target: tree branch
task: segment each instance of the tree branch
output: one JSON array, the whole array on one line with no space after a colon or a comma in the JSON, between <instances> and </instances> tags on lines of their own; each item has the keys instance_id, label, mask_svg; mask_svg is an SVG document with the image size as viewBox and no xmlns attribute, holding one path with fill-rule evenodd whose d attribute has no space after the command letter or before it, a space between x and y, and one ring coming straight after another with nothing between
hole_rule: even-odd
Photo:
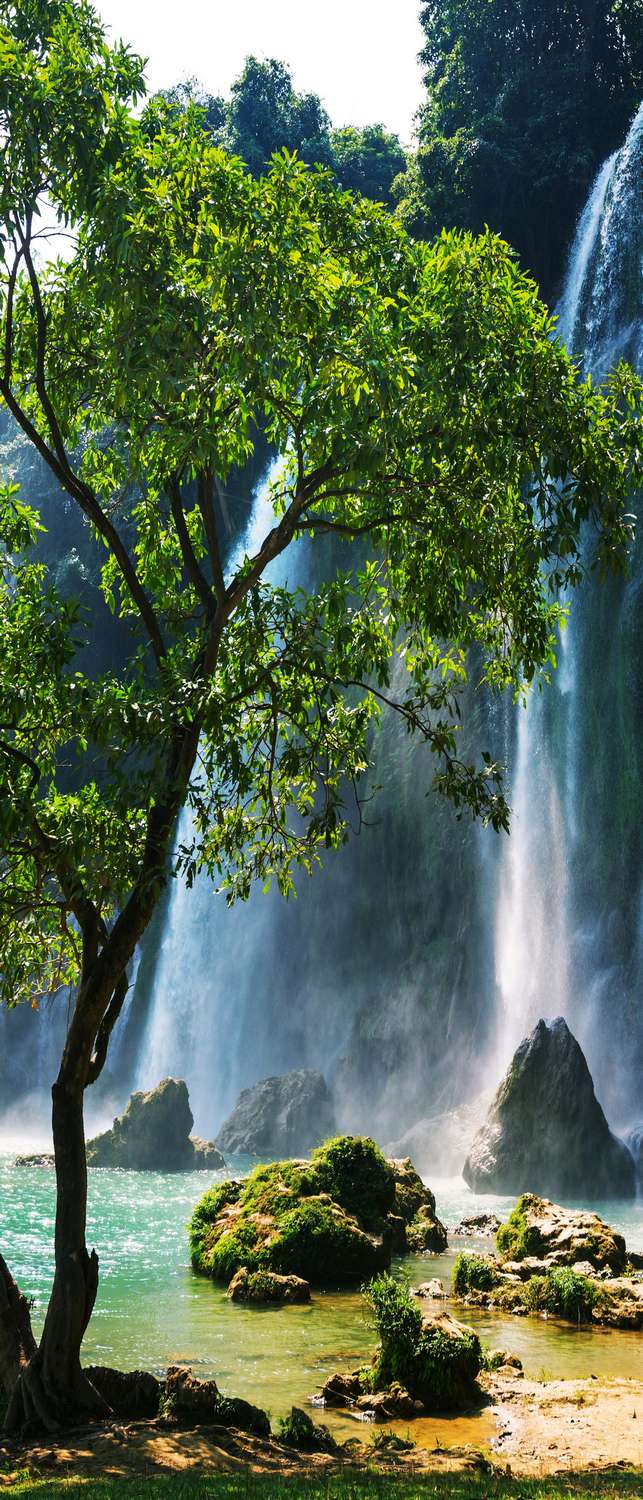
<instances>
[{"instance_id":1,"label":"tree branch","mask_svg":"<svg viewBox=\"0 0 643 1500\"><path fill-rule=\"evenodd\" d=\"M192 584L206 611L208 618L212 618L215 606L211 591L199 565L192 546L181 501L179 477L172 476L168 483L168 491L172 514L188 579Z\"/></svg>"}]
</instances>

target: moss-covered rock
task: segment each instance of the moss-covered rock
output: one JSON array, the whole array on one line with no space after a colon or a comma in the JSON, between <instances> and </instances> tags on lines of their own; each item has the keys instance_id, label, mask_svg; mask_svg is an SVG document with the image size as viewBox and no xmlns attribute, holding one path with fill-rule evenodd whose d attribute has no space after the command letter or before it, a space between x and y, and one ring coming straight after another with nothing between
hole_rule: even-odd
<instances>
[{"instance_id":1,"label":"moss-covered rock","mask_svg":"<svg viewBox=\"0 0 643 1500\"><path fill-rule=\"evenodd\" d=\"M435 1199L408 1161L388 1162L371 1138L343 1136L331 1139L313 1153L310 1160L283 1161L257 1167L244 1182L225 1182L209 1190L196 1205L189 1228L193 1268L227 1284L242 1267L251 1275L262 1272L301 1277L315 1286L366 1279L389 1267L392 1253L405 1253L411 1248L436 1251L446 1246L446 1232L435 1214Z\"/></svg>"},{"instance_id":2,"label":"moss-covered rock","mask_svg":"<svg viewBox=\"0 0 643 1500\"><path fill-rule=\"evenodd\" d=\"M284 1276L265 1270L250 1272L243 1266L235 1275L229 1285L227 1295L231 1300L258 1305L303 1303L310 1302L310 1284L305 1280L295 1275Z\"/></svg>"},{"instance_id":3,"label":"moss-covered rock","mask_svg":"<svg viewBox=\"0 0 643 1500\"><path fill-rule=\"evenodd\" d=\"M609 1269L619 1274L626 1268L626 1250L624 1238L592 1211L568 1209L532 1194L522 1194L507 1221L496 1233L496 1244L503 1261L519 1262L528 1259L541 1261L548 1265L572 1265L576 1262L587 1261L597 1270Z\"/></svg>"},{"instance_id":4,"label":"moss-covered rock","mask_svg":"<svg viewBox=\"0 0 643 1500\"><path fill-rule=\"evenodd\" d=\"M337 1451L337 1444L327 1426L314 1423L309 1415L300 1409L293 1406L289 1415L280 1419L280 1428L278 1441L285 1446L305 1453L320 1452L333 1453Z\"/></svg>"},{"instance_id":5,"label":"moss-covered rock","mask_svg":"<svg viewBox=\"0 0 643 1500\"><path fill-rule=\"evenodd\" d=\"M390 1219L393 1235L393 1249L395 1253L405 1253L409 1251L439 1253L447 1247L447 1230L437 1217L435 1196L424 1183L408 1157L403 1159L391 1159L390 1164L393 1171L395 1184L395 1196L393 1210Z\"/></svg>"},{"instance_id":6,"label":"moss-covered rock","mask_svg":"<svg viewBox=\"0 0 643 1500\"><path fill-rule=\"evenodd\" d=\"M284 1275L297 1275L316 1285L368 1278L390 1262L390 1235L386 1219L395 1202L394 1172L373 1141L359 1137L337 1137L318 1149L310 1160L278 1162L256 1168L244 1183L224 1183L206 1193L196 1206L189 1228L193 1268L227 1283L242 1266L250 1273L269 1271Z\"/></svg>"}]
</instances>

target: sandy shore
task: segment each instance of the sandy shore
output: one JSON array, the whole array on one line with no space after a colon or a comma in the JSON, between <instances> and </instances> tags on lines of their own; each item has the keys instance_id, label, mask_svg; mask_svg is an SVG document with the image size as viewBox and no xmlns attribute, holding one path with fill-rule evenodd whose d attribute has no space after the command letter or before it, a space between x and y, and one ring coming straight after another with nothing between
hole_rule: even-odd
<instances>
[{"instance_id":1,"label":"sandy shore","mask_svg":"<svg viewBox=\"0 0 643 1500\"><path fill-rule=\"evenodd\" d=\"M407 1454L376 1455L370 1443L356 1440L346 1443L338 1455L300 1455L271 1440L263 1440L218 1426L178 1431L158 1421L87 1428L56 1443L49 1441L26 1446L0 1445L0 1454L7 1465L0 1483L10 1481L11 1470L27 1467L35 1473L86 1476L246 1470L295 1473L347 1466L443 1473L496 1468L517 1476L544 1476L559 1473L621 1468L643 1469L643 1382L635 1380L598 1381L591 1379L542 1383L504 1376L486 1377L488 1404L481 1410L480 1445L440 1447L417 1446Z\"/></svg>"}]
</instances>

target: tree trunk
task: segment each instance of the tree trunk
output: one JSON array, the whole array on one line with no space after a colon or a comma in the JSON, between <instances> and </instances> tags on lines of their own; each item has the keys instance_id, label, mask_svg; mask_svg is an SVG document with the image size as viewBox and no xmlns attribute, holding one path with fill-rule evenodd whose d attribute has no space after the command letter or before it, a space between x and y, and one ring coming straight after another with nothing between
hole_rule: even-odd
<instances>
[{"instance_id":1,"label":"tree trunk","mask_svg":"<svg viewBox=\"0 0 643 1500\"><path fill-rule=\"evenodd\" d=\"M111 1411L80 1368L80 1348L94 1304L98 1285L98 1259L94 1251L89 1255L85 1242L87 1185L83 1108L83 1086L65 1081L64 1066L52 1091L53 1107L52 1116L57 1187L55 1239L55 1276L40 1345L32 1348L29 1358L20 1360L5 1423L10 1432L29 1426L43 1426L51 1432L94 1416L108 1416Z\"/></svg>"},{"instance_id":2,"label":"tree trunk","mask_svg":"<svg viewBox=\"0 0 643 1500\"><path fill-rule=\"evenodd\" d=\"M11 1274L2 1256L0 1256L0 1386L9 1398L23 1370L37 1349L32 1330L28 1301L20 1291Z\"/></svg>"}]
</instances>

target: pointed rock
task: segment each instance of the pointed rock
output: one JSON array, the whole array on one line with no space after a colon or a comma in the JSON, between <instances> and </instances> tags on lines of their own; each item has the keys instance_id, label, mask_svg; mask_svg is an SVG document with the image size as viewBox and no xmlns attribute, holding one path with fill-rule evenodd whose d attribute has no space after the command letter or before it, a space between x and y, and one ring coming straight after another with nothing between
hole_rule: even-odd
<instances>
[{"instance_id":1,"label":"pointed rock","mask_svg":"<svg viewBox=\"0 0 643 1500\"><path fill-rule=\"evenodd\" d=\"M549 1197L628 1198L635 1196L635 1171L633 1158L626 1145L612 1134L596 1095L584 1054L562 1017L551 1021L540 1020L531 1035L521 1043L492 1103L488 1118L476 1135L462 1171L468 1185L477 1192L519 1193L530 1192Z\"/></svg>"}]
</instances>

